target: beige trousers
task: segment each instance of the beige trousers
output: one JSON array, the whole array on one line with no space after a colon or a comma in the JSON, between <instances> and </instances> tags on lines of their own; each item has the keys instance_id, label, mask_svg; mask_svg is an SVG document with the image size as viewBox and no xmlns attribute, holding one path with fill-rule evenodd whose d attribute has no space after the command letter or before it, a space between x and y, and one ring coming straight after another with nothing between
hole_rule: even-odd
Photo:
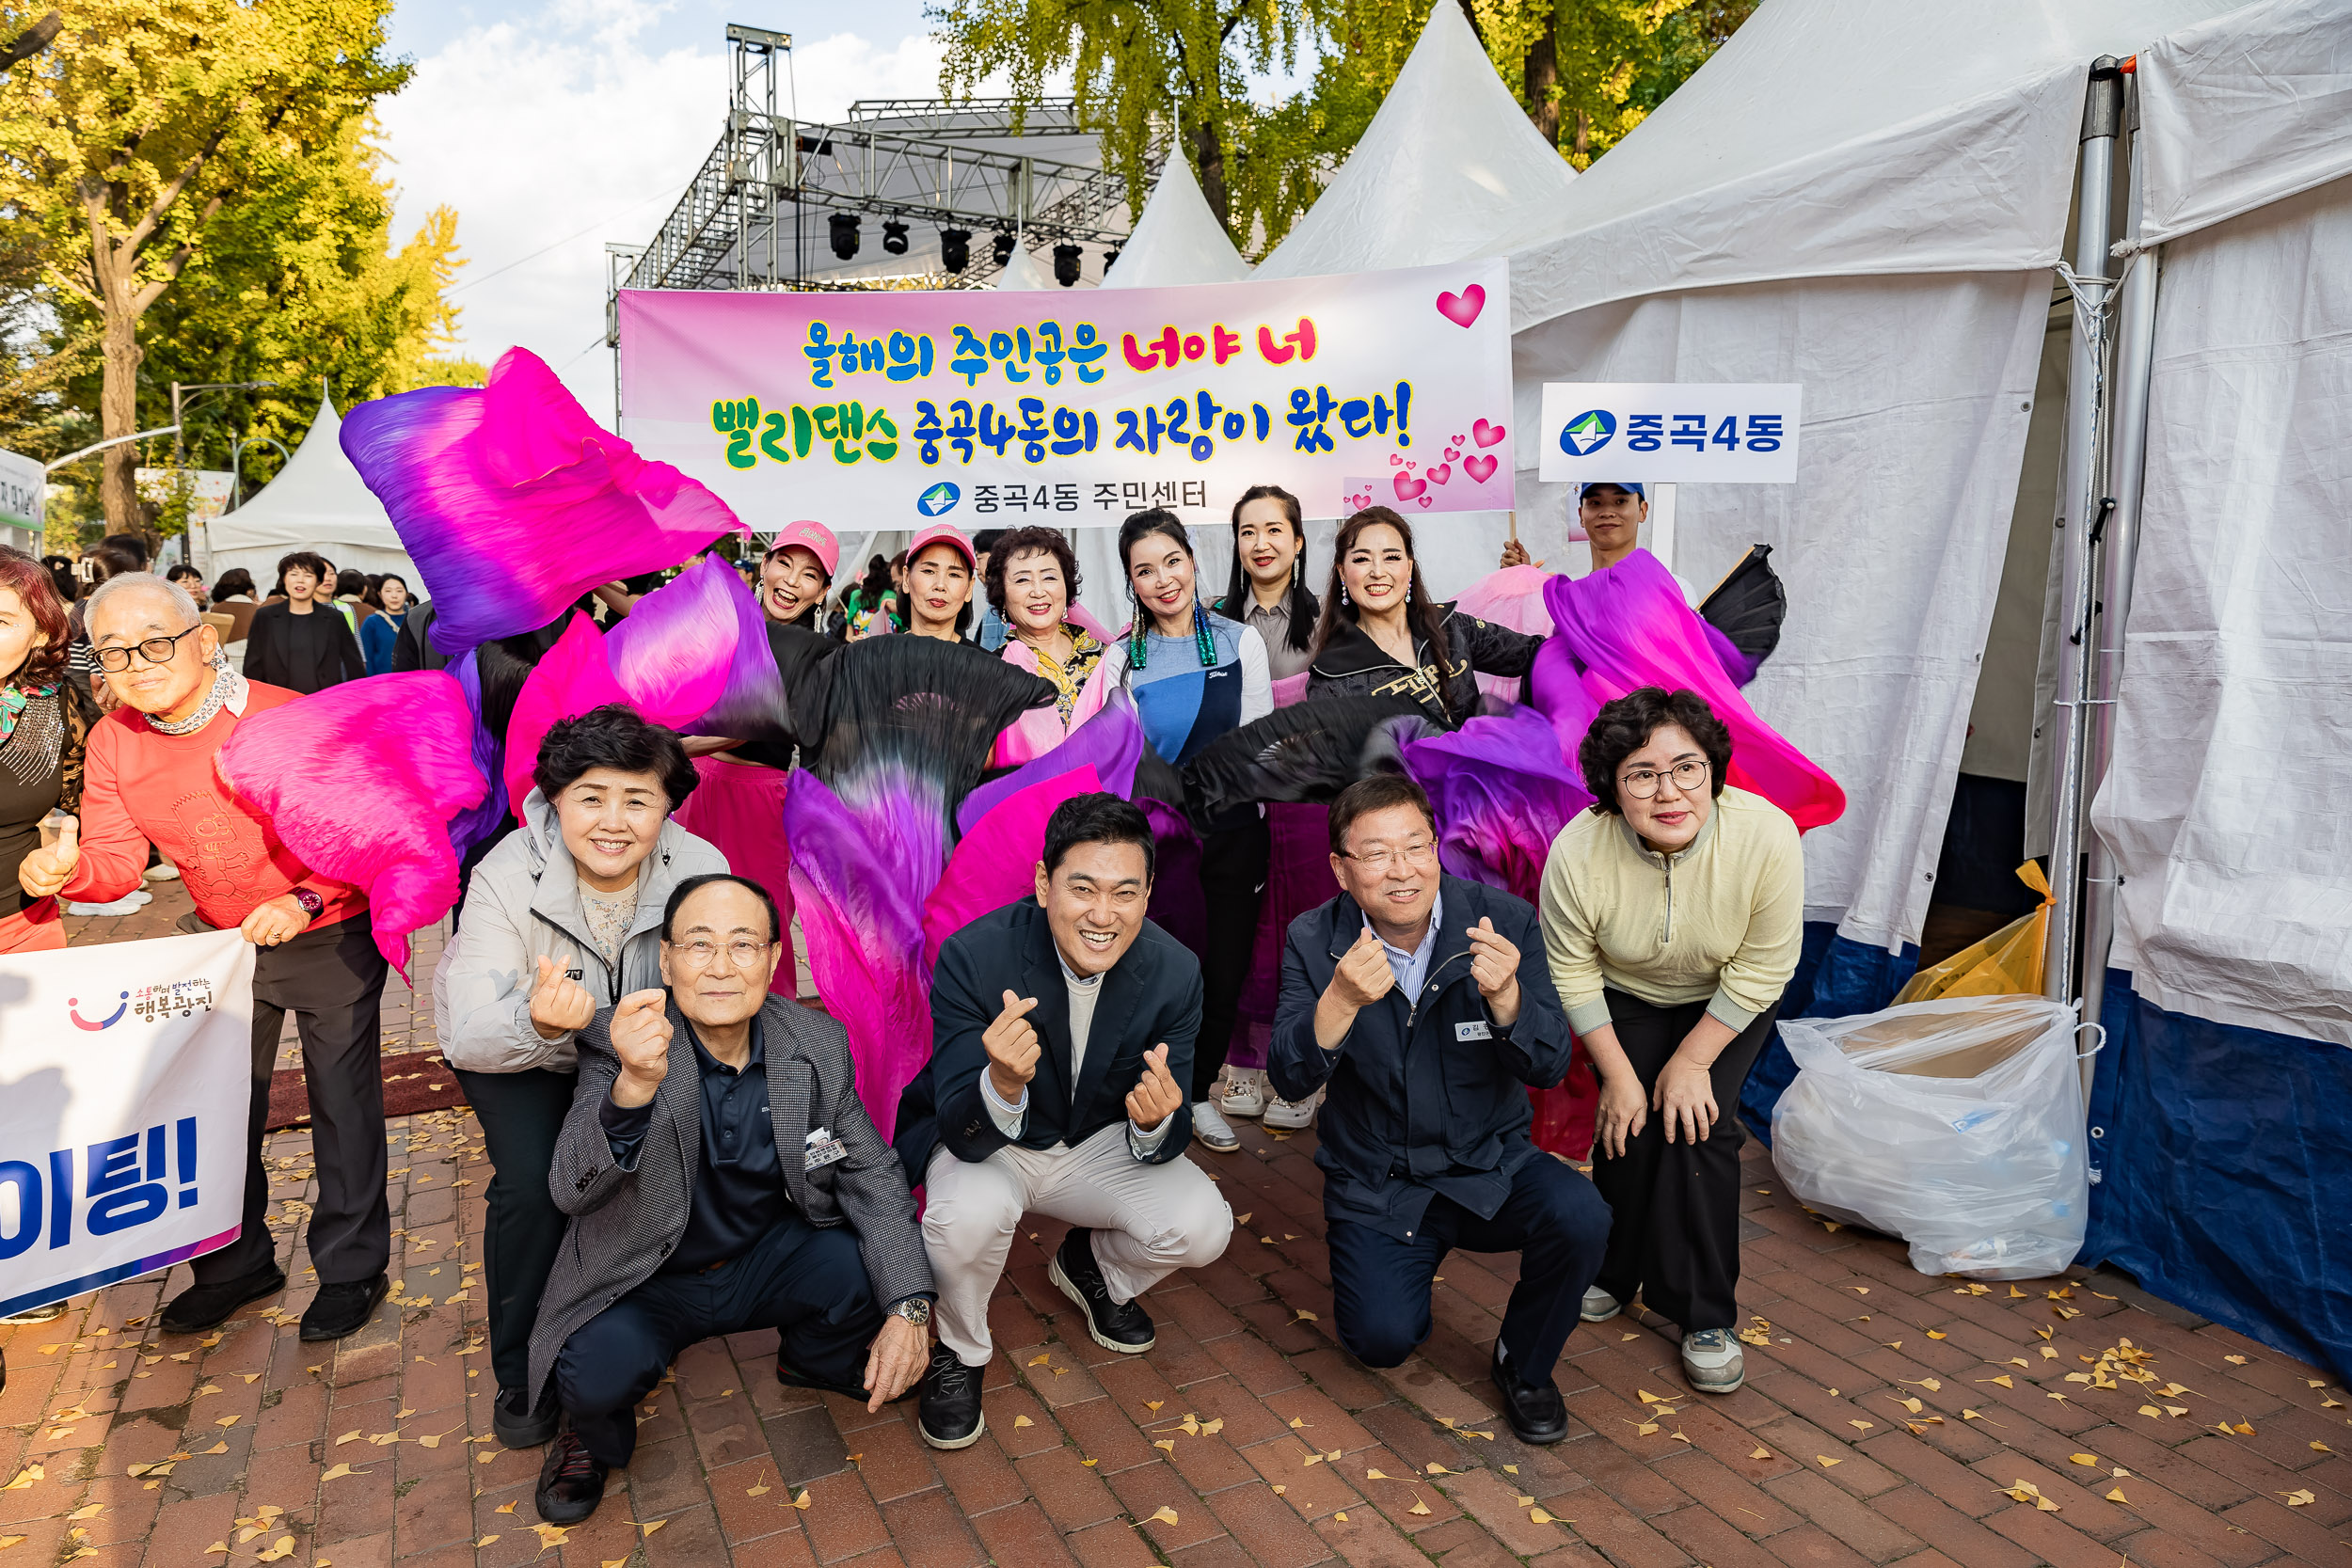
<instances>
[{"instance_id":1,"label":"beige trousers","mask_svg":"<svg viewBox=\"0 0 2352 1568\"><path fill-rule=\"evenodd\" d=\"M969 1366L983 1365L993 1352L986 1309L1025 1212L1093 1228L1092 1251L1114 1300L1130 1301L1179 1268L1203 1265L1222 1256L1232 1234L1233 1214L1213 1181L1185 1156L1154 1165L1137 1162L1128 1150L1126 1125L1108 1125L1075 1148L1050 1151L1006 1146L979 1163L964 1163L942 1146L933 1154L927 1172L923 1236L940 1291L936 1322L939 1338Z\"/></svg>"}]
</instances>

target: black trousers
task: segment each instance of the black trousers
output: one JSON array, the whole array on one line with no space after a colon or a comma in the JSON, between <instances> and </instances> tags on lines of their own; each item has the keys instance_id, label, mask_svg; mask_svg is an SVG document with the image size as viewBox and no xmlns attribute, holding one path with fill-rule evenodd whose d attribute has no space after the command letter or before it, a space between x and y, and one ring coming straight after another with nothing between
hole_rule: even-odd
<instances>
[{"instance_id":1,"label":"black trousers","mask_svg":"<svg viewBox=\"0 0 2352 1568\"><path fill-rule=\"evenodd\" d=\"M558 1356L554 1371L561 1403L593 1458L616 1468L628 1463L636 1442L636 1404L651 1392L678 1353L702 1339L773 1326L782 1332L779 1361L805 1378L846 1389L863 1384L867 1348L883 1321L850 1227L814 1227L795 1212L768 1231L751 1252L703 1273L658 1274L570 1334Z\"/></svg>"},{"instance_id":2,"label":"black trousers","mask_svg":"<svg viewBox=\"0 0 2352 1568\"><path fill-rule=\"evenodd\" d=\"M1746 1139L1737 1115L1741 1087L1778 1016L1777 1002L1739 1035L1713 1062L1710 1076L1718 1115L1709 1137L1698 1145L1666 1142L1663 1122L1654 1110L1621 1158L1609 1159L1596 1143L1592 1180L1614 1215L1598 1285L1622 1303L1640 1295L1646 1306L1688 1332L1736 1326L1738 1316L1740 1152ZM1605 992L1617 1039L1645 1092L1653 1091L1661 1069L1706 1012L1706 1002L1663 1008L1612 988Z\"/></svg>"},{"instance_id":3,"label":"black trousers","mask_svg":"<svg viewBox=\"0 0 2352 1568\"><path fill-rule=\"evenodd\" d=\"M318 1196L309 1219L309 1249L320 1284L366 1281L386 1271L389 1247L387 1156L380 1062L380 1000L389 966L374 945L370 918L362 913L257 951L253 986L252 1077L242 1230L236 1242L190 1261L199 1285L228 1282L275 1265L277 1246L266 1227L269 1179L262 1161L272 1076L286 1012L295 1014L307 1079Z\"/></svg>"},{"instance_id":4,"label":"black trousers","mask_svg":"<svg viewBox=\"0 0 2352 1568\"><path fill-rule=\"evenodd\" d=\"M1510 1194L1492 1219L1483 1219L1442 1195L1433 1198L1416 1233L1404 1239L1359 1222L1331 1221L1327 1235L1339 1340L1359 1359L1375 1368L1399 1366L1432 1330L1431 1289L1435 1274L1450 1250L1520 1254L1520 1275L1508 1301L1498 1341L1523 1384L1547 1382L1578 1320L1582 1297L1599 1270L1612 1216L1593 1184L1569 1166L1538 1150L1515 1171Z\"/></svg>"},{"instance_id":5,"label":"black trousers","mask_svg":"<svg viewBox=\"0 0 2352 1568\"><path fill-rule=\"evenodd\" d=\"M1270 865L1270 834L1263 817L1251 806L1232 814L1232 825L1202 835L1200 875L1207 917L1201 1026L1195 1046L1191 1102L1205 1101L1226 1061L1238 1014L1239 998L1248 977L1254 957L1259 910Z\"/></svg>"},{"instance_id":6,"label":"black trousers","mask_svg":"<svg viewBox=\"0 0 2352 1568\"><path fill-rule=\"evenodd\" d=\"M565 1232L567 1218L548 1195L548 1173L554 1149L571 1105L577 1072L532 1069L515 1072L453 1071L481 1124L493 1171L487 1191L484 1255L492 1369L501 1390L528 1386L530 1340L543 1291Z\"/></svg>"}]
</instances>

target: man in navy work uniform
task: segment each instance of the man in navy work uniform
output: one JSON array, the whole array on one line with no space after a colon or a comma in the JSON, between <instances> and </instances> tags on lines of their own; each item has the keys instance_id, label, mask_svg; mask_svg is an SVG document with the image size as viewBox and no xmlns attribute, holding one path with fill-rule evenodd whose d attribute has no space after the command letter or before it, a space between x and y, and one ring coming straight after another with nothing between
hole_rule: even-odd
<instances>
[{"instance_id":1,"label":"man in navy work uniform","mask_svg":"<svg viewBox=\"0 0 2352 1568\"><path fill-rule=\"evenodd\" d=\"M1557 1443L1565 1433L1565 1410L1551 1374L1602 1260L1611 1212L1583 1176L1532 1146L1527 1087L1556 1085L1570 1063L1571 1036L1549 976L1534 910L1507 893L1440 873L1432 809L1421 787L1400 774L1378 774L1349 786L1330 807L1331 864L1343 893L1299 917L1289 927L1267 1070L1279 1095L1296 1102L1329 1084L1318 1131L1338 1338L1369 1366L1398 1366L1431 1331L1431 1282L1449 1249L1521 1254L1520 1268L1495 1347L1492 1374L1512 1429L1527 1443Z\"/></svg>"},{"instance_id":2,"label":"man in navy work uniform","mask_svg":"<svg viewBox=\"0 0 2352 1568\"><path fill-rule=\"evenodd\" d=\"M779 1380L863 1398L871 1411L913 1386L926 1360L933 1284L904 1172L859 1101L844 1026L768 990L786 949L773 898L755 883L723 873L685 878L666 903L660 960L665 990L632 992L578 1034L580 1081L549 1169L550 1195L573 1218L544 1293L530 1350L532 1392L553 1376L567 1423L548 1452L535 1498L543 1520L575 1524L595 1512L611 1467L626 1465L634 1450L637 1406L681 1351L701 1339L768 1327L780 1330Z\"/></svg>"},{"instance_id":3,"label":"man in navy work uniform","mask_svg":"<svg viewBox=\"0 0 2352 1568\"><path fill-rule=\"evenodd\" d=\"M939 1280L939 1343L922 1388L918 1426L933 1448L965 1448L985 1430L980 1389L993 1351L986 1308L1025 1212L1068 1221L1073 1226L1050 1263L1049 1277L1084 1313L1089 1337L1109 1351L1139 1355L1156 1342L1152 1322L1137 1297L1174 1270L1214 1262L1229 1242L1233 1215L1206 1175L1182 1156L1189 1134L1187 1090L1203 997L1200 964L1190 952L1147 919L1154 840L1141 810L1107 793L1066 800L1048 818L1034 895L980 917L942 943L933 984L934 1053L901 1099L897 1143L907 1166L928 1182L922 1234Z\"/></svg>"}]
</instances>

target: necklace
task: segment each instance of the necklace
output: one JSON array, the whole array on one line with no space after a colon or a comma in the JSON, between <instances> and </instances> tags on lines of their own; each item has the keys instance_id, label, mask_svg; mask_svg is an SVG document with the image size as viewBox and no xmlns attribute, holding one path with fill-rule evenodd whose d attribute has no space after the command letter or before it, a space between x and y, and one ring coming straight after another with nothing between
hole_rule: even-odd
<instances>
[{"instance_id":1,"label":"necklace","mask_svg":"<svg viewBox=\"0 0 2352 1568\"><path fill-rule=\"evenodd\" d=\"M158 733L174 736L183 736L199 732L225 707L242 707L247 684L241 674L229 667L225 657L216 651L211 662L215 674L212 689L203 702L189 718L175 722L165 721L154 715L147 715L150 727Z\"/></svg>"}]
</instances>

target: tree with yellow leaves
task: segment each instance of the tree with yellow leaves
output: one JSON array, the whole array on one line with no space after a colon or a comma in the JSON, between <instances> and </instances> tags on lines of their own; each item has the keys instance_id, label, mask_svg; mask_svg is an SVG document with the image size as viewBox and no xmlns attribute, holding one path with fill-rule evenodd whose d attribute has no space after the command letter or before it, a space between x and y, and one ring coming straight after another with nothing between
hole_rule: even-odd
<instances>
[{"instance_id":1,"label":"tree with yellow leaves","mask_svg":"<svg viewBox=\"0 0 2352 1568\"><path fill-rule=\"evenodd\" d=\"M98 434L110 438L137 431L144 350L142 324L246 217L247 202L310 185L318 167L353 165L357 132L375 100L404 85L409 68L386 57L384 29L389 0L75 0L60 8L64 25L38 64L0 77L0 202L40 245L42 284L68 340L80 339L99 358ZM109 528L135 527L135 447L126 443L104 453L100 497ZM300 213L279 212L279 229L256 237L264 248L318 239L284 230ZM0 35L16 31L11 0L0 0Z\"/></svg>"}]
</instances>

